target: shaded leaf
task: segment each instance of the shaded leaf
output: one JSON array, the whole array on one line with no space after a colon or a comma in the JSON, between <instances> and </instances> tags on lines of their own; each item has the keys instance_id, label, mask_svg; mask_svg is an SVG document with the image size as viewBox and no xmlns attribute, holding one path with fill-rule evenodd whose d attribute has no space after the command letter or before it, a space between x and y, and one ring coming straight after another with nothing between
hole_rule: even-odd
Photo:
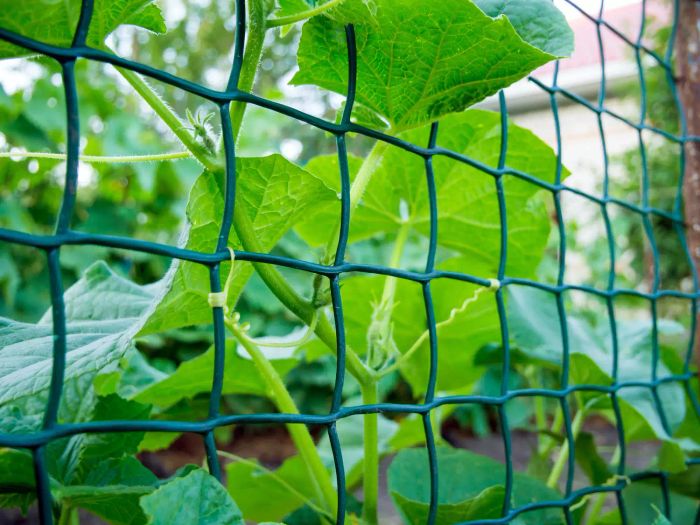
<instances>
[{"instance_id":1,"label":"shaded leaf","mask_svg":"<svg viewBox=\"0 0 700 525\"><path fill-rule=\"evenodd\" d=\"M587 432L582 432L576 437L574 450L576 461L586 474L592 485L604 485L613 475L608 464L600 455L594 441L594 436Z\"/></svg>"},{"instance_id":2,"label":"shaded leaf","mask_svg":"<svg viewBox=\"0 0 700 525\"><path fill-rule=\"evenodd\" d=\"M82 485L63 487L57 492L63 504L70 507L85 509L107 520L114 525L134 525L146 523L146 517L140 506L140 497L154 491L158 481L155 475L143 466L139 461L132 457L127 457L118 459L109 459L101 462L94 469L89 472Z\"/></svg>"},{"instance_id":3,"label":"shaded leaf","mask_svg":"<svg viewBox=\"0 0 700 525\"><path fill-rule=\"evenodd\" d=\"M657 456L657 464L659 469L672 474L677 474L687 470L685 453L678 442L668 440L663 442Z\"/></svg>"},{"instance_id":4,"label":"shaded leaf","mask_svg":"<svg viewBox=\"0 0 700 525\"><path fill-rule=\"evenodd\" d=\"M531 287L519 286L509 286L507 307L510 333L522 351L535 358L561 366L564 349L555 297L550 293ZM572 314L567 314L568 350L571 357L571 381L575 384L587 384L608 385L612 383L611 377L613 361L612 341L609 331L609 324L606 319L597 327L592 327L587 321ZM617 319L620 366L617 381L622 382L651 382L652 343L651 339L652 327L649 322L631 322ZM655 438L670 439L649 388L641 387L621 388L618 395L622 403L621 411L625 422L625 434L627 440ZM685 417L685 398L682 386L675 383L664 383L658 386L659 397L666 421L671 432L679 426ZM668 321L659 323L659 331L677 332L679 326ZM661 360L658 364L658 377L668 376L671 372ZM600 403L596 408L604 407Z\"/></svg>"},{"instance_id":5,"label":"shaded leaf","mask_svg":"<svg viewBox=\"0 0 700 525\"><path fill-rule=\"evenodd\" d=\"M144 434L143 432L109 432L107 433L93 433L81 434L51 442L47 447L49 469L52 476L63 484L84 484L84 478L92 473L94 468L104 460L108 458L119 458L127 454L135 453ZM130 420L146 420L150 414L150 407L136 402L123 399L117 395L113 394L97 398L91 412L89 421Z\"/></svg>"},{"instance_id":6,"label":"shaded leaf","mask_svg":"<svg viewBox=\"0 0 700 525\"><path fill-rule=\"evenodd\" d=\"M144 323L158 290L158 285L139 286L118 276L103 263L99 262L89 267L80 280L64 293L67 324L67 349L65 373L59 417L63 421L81 421L89 417L93 401L92 383L97 375L115 369L124 353L133 346L133 338ZM7 432L18 432L39 427L47 401L53 361L53 334L51 316L49 311L37 324L20 323L0 317L0 417L0 428Z\"/></svg>"},{"instance_id":7,"label":"shaded leaf","mask_svg":"<svg viewBox=\"0 0 700 525\"><path fill-rule=\"evenodd\" d=\"M627 522L635 524L653 524L659 517L659 512L655 509L664 509L662 490L658 483L650 482L636 482L625 488L622 494L625 504ZM670 507L672 511L670 520L671 525L683 525L694 523L697 511L697 500L671 492L669 492ZM615 510L602 517L599 521L605 525L611 525L620 523L619 512Z\"/></svg>"},{"instance_id":8,"label":"shaded leaf","mask_svg":"<svg viewBox=\"0 0 700 525\"><path fill-rule=\"evenodd\" d=\"M24 514L35 498L35 481L33 471L33 460L29 451L5 448L0 448L0 508L19 507Z\"/></svg>"}]
</instances>

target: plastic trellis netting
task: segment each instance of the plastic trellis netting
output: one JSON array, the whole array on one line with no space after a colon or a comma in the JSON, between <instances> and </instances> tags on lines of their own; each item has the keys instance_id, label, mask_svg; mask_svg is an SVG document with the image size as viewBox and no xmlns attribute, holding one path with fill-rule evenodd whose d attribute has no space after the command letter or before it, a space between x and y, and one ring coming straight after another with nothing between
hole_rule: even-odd
<instances>
[{"instance_id":1,"label":"plastic trellis netting","mask_svg":"<svg viewBox=\"0 0 700 525\"><path fill-rule=\"evenodd\" d=\"M213 433L217 427L239 423L295 423L325 426L334 455L338 492L338 524L344 521L346 505L344 467L335 422L348 416L373 412L422 414L430 468L431 496L429 522L434 522L437 509L438 472L435 441L429 411L446 404L486 404L497 407L506 459L504 508L500 519L482 520L477 523L508 523L520 514L538 508L560 508L567 522L572 524L571 506L585 494L614 493L623 523L628 523L622 491L630 480L658 478L667 516L671 512L667 473L660 471L626 472L624 459L617 468L618 482L573 490L575 448L567 396L573 392L591 391L609 395L618 422L617 433L623 459L626 447L617 393L626 388L649 388L663 423L666 418L657 390L662 383L674 382L682 384L699 414L700 407L690 385L694 372L690 367L699 293L697 271L693 275L693 293L660 289L659 256L651 221L656 216L672 222L691 267L693 263L685 239L680 180L672 213L650 206L648 165L643 161L641 205L608 195L608 160L606 154L603 196L595 196L561 183L561 144L557 94L588 109L597 118L602 144L605 149L604 115L620 121L638 133L640 155L645 160L644 131L658 134L680 146L680 174L684 172L683 144L698 139L687 135L684 121L679 136L646 124L644 61L651 60L663 68L682 120L683 112L674 81L671 59L678 20L679 0L675 0L672 31L664 57L641 42L648 13L643 13L638 39L632 40L603 18L603 5L597 17L585 12L572 0L566 0L595 26L601 60L602 78L597 103L592 103L558 85L558 63L555 67L551 85L534 78L529 79L549 95L558 141L556 178L551 184L508 167L506 162L508 117L506 95L500 93L501 129L500 160L495 170L462 154L436 146L440 127L434 124L427 144L412 144L351 122L356 80L356 53L353 26L346 27L349 70L346 107L339 123L330 122L238 89L245 37L245 0L237 0L235 53L226 91L213 90L145 65L86 46L94 1L83 0L76 31L70 48L53 47L0 28L0 38L56 60L61 65L67 110L67 163L63 198L53 235L41 236L0 228L0 240L38 248L46 254L50 276L53 328L53 365L50 392L41 430L30 434L0 434L0 446L30 449L33 457L41 523L52 523L49 480L45 463L45 449L53 440L82 433L139 431L190 432L202 435L211 472L220 479L222 470L217 458ZM224 353L225 328L222 308L214 307L215 365L207 420L195 422L175 421L104 421L84 423L58 423L57 418L66 361L66 322L59 262L61 246L94 244L177 258L197 263L209 268L212 293L221 292L220 264L231 258L226 244L232 224L236 189L236 174L229 107L235 100L257 105L311 125L335 136L342 186L341 225L335 262L327 266L269 254L237 251L236 259L289 267L324 276L330 283L337 341L337 372L332 407L327 415L265 413L222 416L218 410L225 372ZM128 69L208 99L219 107L223 131L225 158L225 210L215 253L203 253L135 239L73 231L70 227L77 189L79 143L78 92L74 72L75 62L81 57ZM345 371L345 345L339 279L346 271L389 275L421 283L430 339L430 380L423 404L384 404L341 407L341 393ZM423 158L430 205L430 245L424 273L351 263L344 261L350 222L349 194L350 184L345 135L355 132L406 150ZM501 392L496 396L462 396L436 397L437 338L430 283L435 279L454 279L496 289L494 294L501 325L503 353ZM434 267L438 227L436 197L431 159L438 154L478 168L492 177L502 223L499 272L490 280L456 272L437 271ZM613 203L640 216L653 254L655 271L651 293L616 288L613 263L606 289L567 284L565 272L566 239L561 202L561 193L570 191L599 206L606 227L610 259L615 260L608 204ZM505 408L506 402L520 396L544 396L558 401L564 417L564 426L570 447L564 495L561 500L533 503L513 508L511 502L514 479L511 432ZM558 389L509 389L510 347L504 300L505 288L514 284L539 288L555 295L564 351L562 383ZM502 184L505 177L519 177L551 193L558 221L561 252L555 286L524 279L509 278L506 273L507 245L506 204ZM599 296L607 305L613 337L613 384L569 386L569 352L564 294L573 289ZM650 382L618 382L617 340L613 299L623 294L645 298L651 306L653 364ZM605 64L601 28L609 30L626 43L635 56L642 90L641 118L635 123L606 107ZM657 302L666 296L688 301L692 315L684 373L657 378L656 368L659 360Z\"/></svg>"}]
</instances>

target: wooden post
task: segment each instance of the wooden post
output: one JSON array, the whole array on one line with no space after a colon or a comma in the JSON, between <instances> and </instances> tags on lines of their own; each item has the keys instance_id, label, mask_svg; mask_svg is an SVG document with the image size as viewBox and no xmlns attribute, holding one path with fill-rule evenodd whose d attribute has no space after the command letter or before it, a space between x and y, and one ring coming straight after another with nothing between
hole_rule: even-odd
<instances>
[{"instance_id":1,"label":"wooden post","mask_svg":"<svg viewBox=\"0 0 700 525\"><path fill-rule=\"evenodd\" d=\"M679 92L687 123L687 136L700 137L700 0L680 0L679 24L676 45L678 84ZM700 141L687 141L685 148L685 175L683 191L685 219L687 226L687 239L694 263L696 272L700 271ZM700 364L700 315L699 313L695 342L695 361Z\"/></svg>"}]
</instances>

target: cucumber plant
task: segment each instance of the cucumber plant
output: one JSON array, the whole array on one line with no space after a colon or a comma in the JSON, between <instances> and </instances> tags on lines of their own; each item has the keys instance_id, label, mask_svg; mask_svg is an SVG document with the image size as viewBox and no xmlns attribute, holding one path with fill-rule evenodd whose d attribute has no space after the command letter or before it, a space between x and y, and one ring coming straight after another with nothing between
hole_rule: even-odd
<instances>
[{"instance_id":1,"label":"cucumber plant","mask_svg":"<svg viewBox=\"0 0 700 525\"><path fill-rule=\"evenodd\" d=\"M99 430L49 441L44 450L57 521L74 524L82 508L114 524L283 522L288 524L379 523L380 460L391 455L387 489L405 524L426 523L431 512L427 434L437 440L438 491L435 524L498 518L509 512L513 523L616 523L602 496L580 493L568 507L528 505L571 498L570 491L560 492L573 441L581 466L594 486L624 486L630 479L615 472L621 448L606 462L582 426L588 417L604 418L625 429L624 440L659 439L658 468L674 476L686 472L686 456L697 449L694 413L681 385L665 381L654 392L642 387L621 390L616 398L598 391L572 391L573 421L569 426L567 404L538 399L533 416L539 438L530 473L512 473L493 459L450 447L439 435L440 423L455 410L455 403L437 404L427 419L380 409L339 418L335 426L342 451L348 515L339 515L333 448L329 436L317 440L304 423L285 425L298 453L274 470L223 451L225 486L205 471L219 462L184 468L162 481L138 460L139 451L168 448L176 432L108 431L109 421L182 420L187 401L210 394L216 365L224 361L220 395L244 394L267 399L281 414L301 415L285 379L302 362L318 362L343 351L349 390L333 413L386 402L393 383L404 382L417 403L481 393L485 373L503 373L504 351L511 359L510 369L530 387L555 387L565 368L571 385L647 382L652 365L652 337L674 337L681 329L673 322L619 324L622 344L615 355L610 351L608 325L568 316L568 345L564 346L555 298L531 286L510 286L501 291L498 276L534 280L551 236L550 212L542 189L526 177L555 185L569 175L552 150L531 132L513 124L504 127L500 114L469 108L549 62L571 54L574 37L562 14L547 0L327 0L249 0L246 7L247 32L237 88L251 92L267 33L302 23L294 85L310 84L345 96L349 89L348 26L356 44L356 81L352 111L338 117L380 137L366 154L319 155L300 167L280 155L235 158L236 198L229 238L219 239L227 207L225 143L234 144L253 121L244 119L248 103L239 100L223 106L223 135L214 137L212 115L186 110L185 119L174 113L142 77L127 68L117 70L203 167L190 192L183 249L231 255L219 268L226 285L212 295L208 267L176 259L163 279L146 287L124 279L102 262L95 262L64 295L67 329L66 362L58 424L91 423ZM0 431L15 438L41 431L52 376L53 331L51 310L36 324L0 318ZM167 373L155 368L135 342L174 330L212 322L212 308L220 309L227 336L219 352L213 347ZM55 3L29 0L0 10L0 27L54 46L70 46L81 2ZM236 252L273 253L280 242L292 238L323 265L378 257L384 270L342 275L342 289L332 289L324 275L297 280L265 261L236 260ZM95 0L87 45L109 52L104 39L122 23L159 33L167 30L160 10L151 0ZM36 498L30 451L19 448L0 448L0 506L26 509ZM247 321L239 301L263 284L298 326L287 336L265 334L266 328ZM401 270L424 271L472 276L472 280L435 279L431 284L434 320L427 319L423 294L414 282L397 276ZM437 146L447 153L432 157L433 193L429 193L424 159L399 145ZM662 348L656 373L666 377L681 370L671 342ZM504 342L494 292L505 295L511 334ZM624 489L654 519L647 484ZM341 293L345 347L339 348L334 319ZM493 175L505 166L527 178L498 174L505 209L500 209ZM2 41L1 58L29 56L29 51ZM436 382L430 382L430 337L437 339ZM692 496L677 494L677 508L693 507ZM350 229L340 221L343 192ZM166 161L158 155L123 160ZM336 253L345 235L348 253ZM425 261L431 242L435 260Z\"/></svg>"}]
</instances>

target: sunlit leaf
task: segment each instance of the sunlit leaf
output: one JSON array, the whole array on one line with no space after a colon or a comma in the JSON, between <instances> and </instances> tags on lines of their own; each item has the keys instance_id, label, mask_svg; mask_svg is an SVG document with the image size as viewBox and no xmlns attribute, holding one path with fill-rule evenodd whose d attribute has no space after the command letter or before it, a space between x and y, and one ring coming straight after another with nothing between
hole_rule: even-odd
<instances>
[{"instance_id":1,"label":"sunlit leaf","mask_svg":"<svg viewBox=\"0 0 700 525\"><path fill-rule=\"evenodd\" d=\"M0 27L47 44L63 47L70 47L81 10L81 0L52 1L48 0L23 0L19 2L12 0L0 0ZM165 22L159 7L151 0L95 0L87 41L90 46L100 47L107 36L121 25L133 25L157 33L166 32ZM0 59L31 55L32 52L4 41L0 41Z\"/></svg>"},{"instance_id":2,"label":"sunlit leaf","mask_svg":"<svg viewBox=\"0 0 700 525\"><path fill-rule=\"evenodd\" d=\"M557 52L571 51L561 46L550 44L548 39L563 32L570 31L563 17L551 19L552 31L529 43L522 38L530 35L524 30L520 36L507 17L490 18L469 0L449 0L435 3L424 0L375 0L375 14L355 22L358 62L357 100L386 119L395 131L428 123L450 113L459 112L516 81L557 56L534 47L540 45ZM343 24L326 17L316 17L305 23L298 53L299 71L291 81L295 84L314 84L341 94L347 92L347 49Z\"/></svg>"},{"instance_id":3,"label":"sunlit leaf","mask_svg":"<svg viewBox=\"0 0 700 525\"><path fill-rule=\"evenodd\" d=\"M286 232L316 207L337 199L336 195L322 180L293 164L280 155L272 155L266 157L237 159L236 206L244 208L253 225L256 238L264 250L271 250ZM212 322L212 311L207 299L210 289L208 269L201 265L187 262L175 261L163 281L168 290L144 328L144 333L152 333L180 327ZM185 245L188 249L212 253L215 248L223 215L224 199L223 179L219 176L205 171L197 180L190 194L186 212L190 224ZM250 263L238 261L233 272L233 283L229 297L229 307L233 307L243 287L253 271ZM228 245L240 249L241 244L232 230ZM224 278L228 275L230 263L223 263L220 270Z\"/></svg>"}]
</instances>

